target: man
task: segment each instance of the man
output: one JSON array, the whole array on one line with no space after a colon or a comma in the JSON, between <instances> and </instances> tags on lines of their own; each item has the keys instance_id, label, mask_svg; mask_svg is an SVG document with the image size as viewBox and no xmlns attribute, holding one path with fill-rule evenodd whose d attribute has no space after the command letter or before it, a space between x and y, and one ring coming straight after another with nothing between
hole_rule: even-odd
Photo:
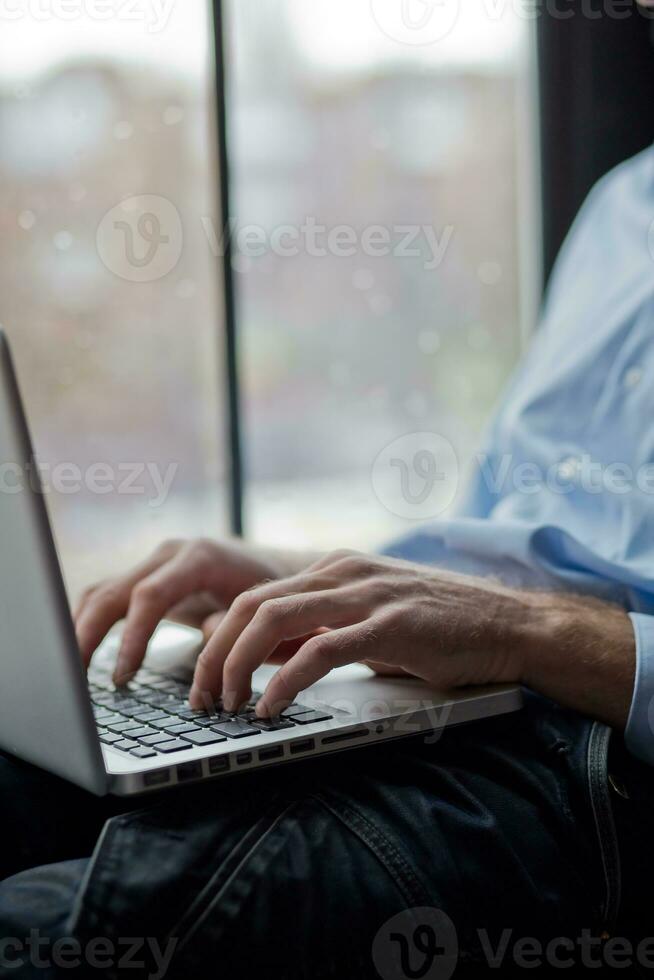
<instances>
[{"instance_id":1,"label":"man","mask_svg":"<svg viewBox=\"0 0 654 980\"><path fill-rule=\"evenodd\" d=\"M654 748L650 711L654 689L654 442L652 424L654 261L647 244L654 176L654 147L618 168L594 189L576 222L554 272L542 327L489 432L464 516L423 528L377 557L341 551L321 556L268 552L238 543L168 542L134 571L87 591L75 615L80 646L86 662L112 623L126 615L125 634L116 670L119 681L137 669L156 622L171 611L203 625L208 642L198 661L191 702L222 694L229 708L248 697L252 670L273 656L283 664L256 709L268 715L337 665L363 660L378 671L406 671L443 688L499 681L525 684L527 707L517 714L448 731L436 743L422 738L201 787L127 814L11 759L1 762L0 937L24 937L36 929L45 946L81 952L82 972L115 975L117 952L128 936L143 940L133 954L152 975L205 976L214 967L230 977L265 974L274 978L377 977L385 942L410 942L433 913L455 931L460 975L480 964L520 968L529 939L540 941L545 966L612 964L611 934L639 938L654 926L637 895L654 871L647 794ZM71 971L46 958L38 969L24 946L0 947L12 976L60 976ZM390 940L384 930L395 915L401 917Z\"/></svg>"}]
</instances>

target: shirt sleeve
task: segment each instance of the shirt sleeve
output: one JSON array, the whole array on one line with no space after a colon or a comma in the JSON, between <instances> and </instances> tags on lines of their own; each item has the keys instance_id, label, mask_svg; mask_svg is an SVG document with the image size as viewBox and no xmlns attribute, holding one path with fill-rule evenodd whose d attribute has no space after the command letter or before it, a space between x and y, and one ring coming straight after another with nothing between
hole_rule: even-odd
<instances>
[{"instance_id":1,"label":"shirt sleeve","mask_svg":"<svg viewBox=\"0 0 654 980\"><path fill-rule=\"evenodd\" d=\"M654 616L640 613L629 613L634 628L636 641L636 675L631 707L627 723L625 738L628 749L631 753L650 765L654 765Z\"/></svg>"}]
</instances>

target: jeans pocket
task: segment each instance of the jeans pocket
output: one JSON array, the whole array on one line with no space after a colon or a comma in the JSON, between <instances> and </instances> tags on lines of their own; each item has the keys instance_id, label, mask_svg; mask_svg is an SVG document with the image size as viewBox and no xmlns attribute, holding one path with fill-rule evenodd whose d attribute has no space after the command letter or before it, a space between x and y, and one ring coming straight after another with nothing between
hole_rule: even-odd
<instances>
[{"instance_id":1,"label":"jeans pocket","mask_svg":"<svg viewBox=\"0 0 654 980\"><path fill-rule=\"evenodd\" d=\"M594 825L601 858L605 891L602 909L603 927L609 933L613 930L619 912L621 893L621 878L620 859L616 829L613 815L608 778L608 752L612 731L601 722L594 722L589 736L587 752L587 780Z\"/></svg>"}]
</instances>

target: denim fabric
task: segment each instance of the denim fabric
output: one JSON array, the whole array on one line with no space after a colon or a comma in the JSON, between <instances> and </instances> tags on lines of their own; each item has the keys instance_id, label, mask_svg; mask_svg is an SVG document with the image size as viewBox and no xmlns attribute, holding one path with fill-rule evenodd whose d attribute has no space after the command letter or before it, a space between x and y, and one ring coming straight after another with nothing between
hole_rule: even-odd
<instances>
[{"instance_id":1,"label":"denim fabric","mask_svg":"<svg viewBox=\"0 0 654 980\"><path fill-rule=\"evenodd\" d=\"M173 950L166 974L169 978L265 976L278 980L360 980L379 976L371 953L376 937L390 918L409 909L439 909L455 924L459 953L456 977L486 961L480 930L486 930L494 947L506 927L517 937L579 936L585 927L597 934L612 929L619 899L619 864L607 785L608 730L530 693L523 712L446 731L440 738L422 737L216 781L139 801L139 808L119 813L120 802L98 801L64 783L8 759L0 760L0 787L2 795L0 867L8 877L0 884L0 937L22 937L33 927L50 939L74 937L83 949L100 936L125 951L129 937L156 938L159 949ZM22 965L0 966L0 976L27 977L157 975L150 949L139 949L137 959L147 958L141 974L125 965L43 971L23 956Z\"/></svg>"}]
</instances>

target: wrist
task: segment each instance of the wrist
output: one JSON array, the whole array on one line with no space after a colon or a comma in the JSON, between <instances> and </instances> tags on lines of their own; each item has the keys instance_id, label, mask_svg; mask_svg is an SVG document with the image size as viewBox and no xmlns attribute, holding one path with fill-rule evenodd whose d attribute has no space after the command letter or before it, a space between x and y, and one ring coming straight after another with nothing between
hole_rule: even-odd
<instances>
[{"instance_id":1,"label":"wrist","mask_svg":"<svg viewBox=\"0 0 654 980\"><path fill-rule=\"evenodd\" d=\"M559 593L528 593L527 597L529 612L521 631L521 680L525 685L551 698L620 729L626 724L633 692L636 660L634 630L627 614L621 606L591 598Z\"/></svg>"},{"instance_id":2,"label":"wrist","mask_svg":"<svg viewBox=\"0 0 654 980\"><path fill-rule=\"evenodd\" d=\"M570 613L564 598L556 593L525 592L521 597L522 613L514 640L520 651L520 679L523 684L538 690L541 675L550 671L558 651L569 645L571 628Z\"/></svg>"}]
</instances>

